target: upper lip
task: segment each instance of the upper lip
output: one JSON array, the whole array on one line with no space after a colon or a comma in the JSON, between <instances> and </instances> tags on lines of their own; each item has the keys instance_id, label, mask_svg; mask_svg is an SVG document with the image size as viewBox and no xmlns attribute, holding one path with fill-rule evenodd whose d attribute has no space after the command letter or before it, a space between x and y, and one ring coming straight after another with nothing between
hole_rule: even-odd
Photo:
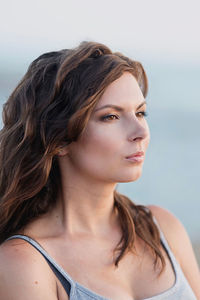
<instances>
[{"instance_id":1,"label":"upper lip","mask_svg":"<svg viewBox=\"0 0 200 300\"><path fill-rule=\"evenodd\" d=\"M132 154L126 157L127 158L131 158L135 157L144 156L144 152L143 151L139 151L137 152Z\"/></svg>"}]
</instances>

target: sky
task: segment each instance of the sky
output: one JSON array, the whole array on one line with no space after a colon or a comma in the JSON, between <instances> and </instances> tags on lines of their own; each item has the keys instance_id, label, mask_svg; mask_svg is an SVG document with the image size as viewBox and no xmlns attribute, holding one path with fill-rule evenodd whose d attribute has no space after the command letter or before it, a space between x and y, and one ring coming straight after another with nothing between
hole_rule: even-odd
<instances>
[{"instance_id":1,"label":"sky","mask_svg":"<svg viewBox=\"0 0 200 300\"><path fill-rule=\"evenodd\" d=\"M77 46L83 40L92 40L104 43L112 48L137 58L139 60L149 59L157 62L168 63L172 61L176 63L200 64L200 40L199 36L200 20L199 16L200 6L200 0L125 0L121 1L113 0L103 0L99 1L85 0L36 0L32 1L22 0L9 0L2 1L0 15L0 41L1 45L0 50L0 60L1 68L6 69L20 66L22 62L25 64L42 53L48 51Z\"/></svg>"}]
</instances>

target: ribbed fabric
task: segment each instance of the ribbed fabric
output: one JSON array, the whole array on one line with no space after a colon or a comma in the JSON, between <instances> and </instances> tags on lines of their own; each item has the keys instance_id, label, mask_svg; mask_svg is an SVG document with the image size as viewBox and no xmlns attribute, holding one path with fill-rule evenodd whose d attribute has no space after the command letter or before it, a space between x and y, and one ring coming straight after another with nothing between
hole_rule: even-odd
<instances>
[{"instance_id":1,"label":"ribbed fabric","mask_svg":"<svg viewBox=\"0 0 200 300\"><path fill-rule=\"evenodd\" d=\"M62 267L61 268L36 241L27 236L21 235L15 235L8 238L8 240L13 239L23 239L29 243L40 252L47 261L53 271L57 277L60 281L69 297L70 300L87 300L91 299L100 300L112 300L99 295L85 287L74 281L66 271L64 271ZM158 295L148 298L142 300L197 300L182 271L171 250L162 232L159 227L161 238L161 242L171 261L175 274L176 279L174 284L171 288L164 292Z\"/></svg>"}]
</instances>

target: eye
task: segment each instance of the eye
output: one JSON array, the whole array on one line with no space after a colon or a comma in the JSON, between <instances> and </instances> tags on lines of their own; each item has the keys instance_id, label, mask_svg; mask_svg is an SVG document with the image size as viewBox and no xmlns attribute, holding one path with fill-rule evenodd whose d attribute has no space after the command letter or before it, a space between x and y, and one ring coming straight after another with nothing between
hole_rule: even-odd
<instances>
[{"instance_id":1,"label":"eye","mask_svg":"<svg viewBox=\"0 0 200 300\"><path fill-rule=\"evenodd\" d=\"M149 114L145 111L140 111L142 112L137 112L136 115L140 118L147 117L148 115Z\"/></svg>"},{"instance_id":2,"label":"eye","mask_svg":"<svg viewBox=\"0 0 200 300\"><path fill-rule=\"evenodd\" d=\"M103 121L107 121L108 120L109 121L119 119L119 116L111 114L109 115L104 116L101 118Z\"/></svg>"}]
</instances>

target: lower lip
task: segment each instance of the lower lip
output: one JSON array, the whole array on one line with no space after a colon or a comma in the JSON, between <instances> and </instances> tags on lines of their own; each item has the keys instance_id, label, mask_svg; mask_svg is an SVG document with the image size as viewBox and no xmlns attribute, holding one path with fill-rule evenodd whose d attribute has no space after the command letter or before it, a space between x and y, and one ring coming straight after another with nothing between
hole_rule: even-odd
<instances>
[{"instance_id":1,"label":"lower lip","mask_svg":"<svg viewBox=\"0 0 200 300\"><path fill-rule=\"evenodd\" d=\"M134 162L143 162L144 160L144 156L136 156L135 157L125 158L129 161Z\"/></svg>"}]
</instances>

